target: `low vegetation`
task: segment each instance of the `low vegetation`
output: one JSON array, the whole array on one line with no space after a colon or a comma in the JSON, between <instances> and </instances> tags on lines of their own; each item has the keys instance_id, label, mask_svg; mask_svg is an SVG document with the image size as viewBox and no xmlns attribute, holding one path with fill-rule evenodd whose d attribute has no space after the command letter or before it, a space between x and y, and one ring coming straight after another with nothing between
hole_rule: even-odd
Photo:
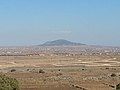
<instances>
[{"instance_id":1,"label":"low vegetation","mask_svg":"<svg viewBox=\"0 0 120 90\"><path fill-rule=\"evenodd\" d=\"M111 77L116 77L116 75L117 74L113 73L112 72Z\"/></svg>"},{"instance_id":2,"label":"low vegetation","mask_svg":"<svg viewBox=\"0 0 120 90\"><path fill-rule=\"evenodd\" d=\"M117 85L116 86L116 90L120 90L120 84L119 84Z\"/></svg>"},{"instance_id":3,"label":"low vegetation","mask_svg":"<svg viewBox=\"0 0 120 90\"><path fill-rule=\"evenodd\" d=\"M39 73L45 73L45 71L41 69L40 68Z\"/></svg>"},{"instance_id":4,"label":"low vegetation","mask_svg":"<svg viewBox=\"0 0 120 90\"><path fill-rule=\"evenodd\" d=\"M8 77L4 75L0 75L0 90L19 90L19 88L18 81L16 79Z\"/></svg>"},{"instance_id":5,"label":"low vegetation","mask_svg":"<svg viewBox=\"0 0 120 90\"><path fill-rule=\"evenodd\" d=\"M9 70L12 72L13 72L17 71L14 69Z\"/></svg>"}]
</instances>

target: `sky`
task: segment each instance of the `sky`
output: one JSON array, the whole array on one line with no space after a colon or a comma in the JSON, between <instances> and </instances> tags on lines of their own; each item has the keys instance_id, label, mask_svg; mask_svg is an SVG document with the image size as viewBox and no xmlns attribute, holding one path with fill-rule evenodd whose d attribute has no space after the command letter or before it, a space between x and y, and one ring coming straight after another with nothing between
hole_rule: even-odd
<instances>
[{"instance_id":1,"label":"sky","mask_svg":"<svg viewBox=\"0 0 120 90\"><path fill-rule=\"evenodd\" d=\"M86 44L91 45L103 45L116 46L120 46L120 0L0 0L0 46L10 46L37 45L50 40L63 39Z\"/></svg>"}]
</instances>

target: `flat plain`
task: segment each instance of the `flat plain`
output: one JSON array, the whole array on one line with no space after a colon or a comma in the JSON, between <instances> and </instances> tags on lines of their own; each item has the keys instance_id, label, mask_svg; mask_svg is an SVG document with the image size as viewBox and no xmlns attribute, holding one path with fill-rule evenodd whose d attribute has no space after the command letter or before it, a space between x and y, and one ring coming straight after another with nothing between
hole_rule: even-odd
<instances>
[{"instance_id":1,"label":"flat plain","mask_svg":"<svg viewBox=\"0 0 120 90\"><path fill-rule=\"evenodd\" d=\"M54 53L46 52L38 54L34 54L18 55L8 55L1 55L0 58L0 72L10 77L16 78L19 82L19 87L20 85L21 90L115 90L116 86L116 85L120 83L120 57L119 53L111 53L107 54L106 52L102 54L98 54L98 52L95 53L95 52L88 54L77 54L63 53L59 53L55 51Z\"/></svg>"}]
</instances>

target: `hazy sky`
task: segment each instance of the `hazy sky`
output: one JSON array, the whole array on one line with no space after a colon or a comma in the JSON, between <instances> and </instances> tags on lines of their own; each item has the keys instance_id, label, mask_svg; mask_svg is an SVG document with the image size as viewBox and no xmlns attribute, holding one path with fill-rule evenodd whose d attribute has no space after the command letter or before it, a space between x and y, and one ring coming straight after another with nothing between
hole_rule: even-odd
<instances>
[{"instance_id":1,"label":"hazy sky","mask_svg":"<svg viewBox=\"0 0 120 90\"><path fill-rule=\"evenodd\" d=\"M83 43L87 44L108 45L120 46L120 0L0 0L0 46L7 45L32 45L39 44L45 41L53 40L58 39L65 39L69 40Z\"/></svg>"}]
</instances>

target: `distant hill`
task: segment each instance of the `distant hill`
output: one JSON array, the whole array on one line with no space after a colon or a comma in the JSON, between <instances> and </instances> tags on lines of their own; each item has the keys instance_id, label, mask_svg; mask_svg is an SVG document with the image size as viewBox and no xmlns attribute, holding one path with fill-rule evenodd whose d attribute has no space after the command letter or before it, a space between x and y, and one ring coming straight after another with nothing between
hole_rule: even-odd
<instances>
[{"instance_id":1,"label":"distant hill","mask_svg":"<svg viewBox=\"0 0 120 90\"><path fill-rule=\"evenodd\" d=\"M45 44L39 45L42 46L63 46L70 45L68 46L80 45L84 45L86 44L72 42L67 40L61 39L58 40L50 41L43 43Z\"/></svg>"}]
</instances>

